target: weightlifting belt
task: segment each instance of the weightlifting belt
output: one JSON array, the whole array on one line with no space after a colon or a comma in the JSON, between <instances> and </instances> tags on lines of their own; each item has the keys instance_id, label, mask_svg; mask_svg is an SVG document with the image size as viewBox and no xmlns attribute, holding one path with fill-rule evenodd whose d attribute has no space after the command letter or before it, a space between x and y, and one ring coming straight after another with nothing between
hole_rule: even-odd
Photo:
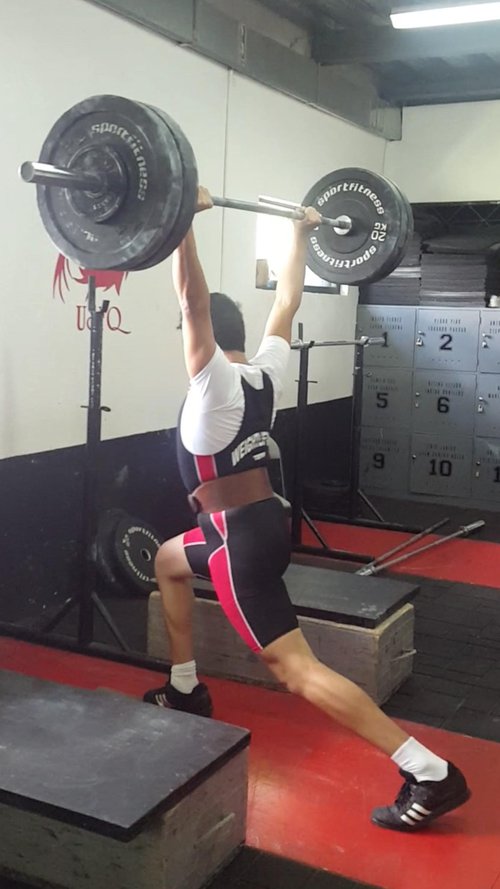
<instances>
[{"instance_id":1,"label":"weightlifting belt","mask_svg":"<svg viewBox=\"0 0 500 889\"><path fill-rule=\"evenodd\" d=\"M267 470L263 467L215 479L201 484L188 498L189 505L195 514L220 512L229 509L240 507L274 497Z\"/></svg>"}]
</instances>

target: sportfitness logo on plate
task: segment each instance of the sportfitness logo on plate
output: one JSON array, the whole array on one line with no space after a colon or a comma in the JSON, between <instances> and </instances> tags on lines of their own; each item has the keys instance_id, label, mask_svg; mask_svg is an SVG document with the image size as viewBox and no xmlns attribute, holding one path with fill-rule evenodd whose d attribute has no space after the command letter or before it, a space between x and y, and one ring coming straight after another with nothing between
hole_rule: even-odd
<instances>
[{"instance_id":1,"label":"sportfitness logo on plate","mask_svg":"<svg viewBox=\"0 0 500 889\"><path fill-rule=\"evenodd\" d=\"M53 280L53 297L59 296L61 302L66 303L66 296L72 293L74 285L79 285L82 289L82 297L86 292L90 275L96 276L96 290L113 291L119 296L124 282L128 274L127 272L108 270L98 270L94 271L79 267L60 254L56 262ZM112 332L117 332L127 335L132 331L124 329L121 309L116 305L108 307L104 323L106 328ZM76 325L79 332L90 328L90 318L86 303L76 304Z\"/></svg>"}]
</instances>

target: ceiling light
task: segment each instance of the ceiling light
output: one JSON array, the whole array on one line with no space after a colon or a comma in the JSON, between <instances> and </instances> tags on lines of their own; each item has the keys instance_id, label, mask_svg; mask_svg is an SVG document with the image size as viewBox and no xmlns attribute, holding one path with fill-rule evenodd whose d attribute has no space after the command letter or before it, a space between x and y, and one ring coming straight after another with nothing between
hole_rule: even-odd
<instances>
[{"instance_id":1,"label":"ceiling light","mask_svg":"<svg viewBox=\"0 0 500 889\"><path fill-rule=\"evenodd\" d=\"M399 29L434 27L500 20L500 2L480 2L476 3L458 4L453 6L441 7L437 6L420 8L402 8L391 13L391 19L393 27Z\"/></svg>"}]
</instances>

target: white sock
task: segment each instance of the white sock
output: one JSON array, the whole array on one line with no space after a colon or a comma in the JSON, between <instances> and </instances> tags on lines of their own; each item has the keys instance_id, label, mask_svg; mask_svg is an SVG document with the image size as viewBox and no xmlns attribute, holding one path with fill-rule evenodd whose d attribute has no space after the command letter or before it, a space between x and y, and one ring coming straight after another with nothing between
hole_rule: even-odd
<instances>
[{"instance_id":1,"label":"white sock","mask_svg":"<svg viewBox=\"0 0 500 889\"><path fill-rule=\"evenodd\" d=\"M412 774L416 778L417 782L428 781L440 781L446 778L448 774L448 763L444 760L429 750L414 738L410 737L393 755L391 759L401 769Z\"/></svg>"},{"instance_id":2,"label":"white sock","mask_svg":"<svg viewBox=\"0 0 500 889\"><path fill-rule=\"evenodd\" d=\"M170 684L178 691L185 694L190 694L198 684L198 679L196 669L196 662L193 660L183 664L176 664L171 667L170 678Z\"/></svg>"}]
</instances>

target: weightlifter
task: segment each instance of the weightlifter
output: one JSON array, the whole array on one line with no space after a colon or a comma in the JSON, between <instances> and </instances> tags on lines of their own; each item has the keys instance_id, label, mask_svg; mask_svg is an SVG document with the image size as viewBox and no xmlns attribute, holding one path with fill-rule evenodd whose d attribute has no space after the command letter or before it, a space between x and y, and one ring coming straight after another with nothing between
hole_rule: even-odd
<instances>
[{"instance_id":1,"label":"weightlifter","mask_svg":"<svg viewBox=\"0 0 500 889\"><path fill-rule=\"evenodd\" d=\"M254 359L246 356L244 319L236 303L221 293L209 293L191 229L173 256L173 278L181 309L184 356L191 385L181 413L178 432L178 459L182 477L197 515L198 527L163 544L155 564L170 644L172 668L166 685L146 692L144 701L208 717L212 715L212 702L206 685L198 681L192 641L193 596L192 583L194 575L211 580L226 616L248 646L259 655L280 682L388 755L399 768L405 782L394 804L373 810L372 821L382 827L411 833L466 802L470 794L463 774L451 763L433 753L391 721L361 689L317 660L302 634L282 577L290 561L290 536L284 507L272 491L267 472L267 442L283 387L290 350L292 322L301 302L304 284L307 236L321 221L317 211L307 207L303 220L295 222L292 248L278 283L275 301L267 321L264 338ZM211 195L200 188L197 211L212 208Z\"/></svg>"}]
</instances>

